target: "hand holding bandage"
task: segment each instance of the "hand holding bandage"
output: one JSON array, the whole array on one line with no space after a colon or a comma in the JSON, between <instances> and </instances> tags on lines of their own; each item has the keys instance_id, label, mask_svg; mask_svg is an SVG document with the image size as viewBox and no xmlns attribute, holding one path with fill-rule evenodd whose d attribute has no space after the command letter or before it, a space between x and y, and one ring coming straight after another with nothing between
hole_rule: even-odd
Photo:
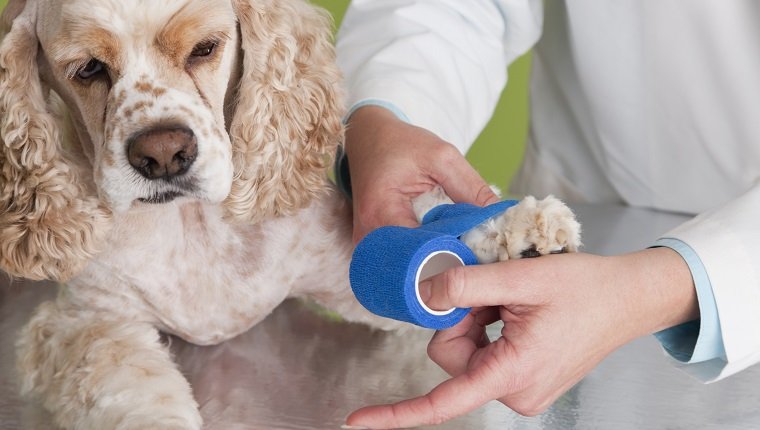
<instances>
[{"instance_id":1,"label":"hand holding bandage","mask_svg":"<svg viewBox=\"0 0 760 430\"><path fill-rule=\"evenodd\" d=\"M427 348L429 357L451 376L425 395L393 404L364 407L347 417L348 425L377 429L413 427L438 423L467 413L495 398L521 415L535 415L542 412L614 350L637 337L695 319L699 314L689 269L679 254L668 248L653 248L619 256L599 256L581 253L572 253L470 266L431 277L428 304L435 309L472 306L471 311L454 327L436 332ZM486 330L492 324L497 324L496 330Z\"/></svg>"},{"instance_id":2,"label":"hand holding bandage","mask_svg":"<svg viewBox=\"0 0 760 430\"><path fill-rule=\"evenodd\" d=\"M361 241L354 252L350 268L351 286L359 302L374 314L419 325L426 328L439 329L451 327L463 319L469 313L469 308L454 308L444 311L435 311L425 305L419 296L419 282L452 267L477 264L477 259L472 251L459 239L463 234L516 205L517 201L509 200L482 207L466 204L448 204L433 208L424 218L421 226L417 228L387 226L374 230Z\"/></svg>"}]
</instances>

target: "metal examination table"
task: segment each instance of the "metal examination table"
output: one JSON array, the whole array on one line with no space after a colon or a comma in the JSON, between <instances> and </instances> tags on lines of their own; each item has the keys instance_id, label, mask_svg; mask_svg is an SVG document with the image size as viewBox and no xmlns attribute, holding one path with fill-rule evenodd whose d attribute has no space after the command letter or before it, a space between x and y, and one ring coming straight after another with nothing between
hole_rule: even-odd
<instances>
[{"instance_id":1,"label":"metal examination table","mask_svg":"<svg viewBox=\"0 0 760 430\"><path fill-rule=\"evenodd\" d=\"M401 336L392 333L374 332L364 326L342 323L316 313L300 302L288 301L252 330L217 347L197 347L173 338L171 348L192 386L208 430L280 429L303 430L339 428L348 412L364 404L394 401L426 392L447 376L426 358L425 349L431 332L422 330ZM469 415L440 426L435 429L723 429L760 429L760 365L717 383L704 386L670 364L651 335L637 340L614 353L541 416L523 418L495 401ZM31 429L54 429L49 418L41 409L18 398L13 369L15 332L26 322L32 309L40 302L54 297L55 287L49 283L10 282L0 274L0 430ZM639 249L651 243L657 236L686 219L682 216L614 206L575 205L584 229L585 251L607 255Z\"/></svg>"}]
</instances>

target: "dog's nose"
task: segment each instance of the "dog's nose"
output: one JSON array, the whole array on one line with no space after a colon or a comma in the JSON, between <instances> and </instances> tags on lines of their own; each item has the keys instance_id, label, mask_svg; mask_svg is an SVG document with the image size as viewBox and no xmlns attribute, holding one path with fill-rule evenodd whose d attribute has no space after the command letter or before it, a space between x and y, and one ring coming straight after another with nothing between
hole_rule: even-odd
<instances>
[{"instance_id":1,"label":"dog's nose","mask_svg":"<svg viewBox=\"0 0 760 430\"><path fill-rule=\"evenodd\" d=\"M192 130L182 127L157 128L141 132L131 137L127 143L127 152L129 164L143 176L151 180L161 178L169 179L176 176L185 174L197 157L197 143L196 138Z\"/></svg>"}]
</instances>

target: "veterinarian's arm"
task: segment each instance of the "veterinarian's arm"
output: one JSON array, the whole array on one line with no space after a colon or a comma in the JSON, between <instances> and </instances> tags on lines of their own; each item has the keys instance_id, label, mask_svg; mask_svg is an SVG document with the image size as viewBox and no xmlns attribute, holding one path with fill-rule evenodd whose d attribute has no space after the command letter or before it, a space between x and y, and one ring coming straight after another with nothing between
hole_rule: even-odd
<instances>
[{"instance_id":1,"label":"veterinarian's arm","mask_svg":"<svg viewBox=\"0 0 760 430\"><path fill-rule=\"evenodd\" d=\"M428 130L465 152L489 120L507 79L506 66L529 49L540 36L542 13L541 1L469 0L353 0L348 8L337 37L338 62L347 82L349 106L354 109L367 104L384 106L412 124Z\"/></svg>"},{"instance_id":2,"label":"veterinarian's arm","mask_svg":"<svg viewBox=\"0 0 760 430\"><path fill-rule=\"evenodd\" d=\"M700 380L711 382L736 373L760 361L760 337L756 336L756 328L760 326L760 273L757 254L760 232L757 226L760 215L760 184L741 197L718 209L701 215L668 233L657 243L676 248L683 247L702 263L706 282L699 283L695 274L700 307L704 315L700 327L677 327L657 335L661 341L672 344L674 356L683 361L698 362L681 367ZM679 340L686 345L681 349L672 340ZM712 317L706 321L704 316Z\"/></svg>"},{"instance_id":3,"label":"veterinarian's arm","mask_svg":"<svg viewBox=\"0 0 760 430\"><path fill-rule=\"evenodd\" d=\"M698 318L699 314L696 296L688 267L679 254L668 248L654 248L621 256L605 257L586 254L564 254L453 269L433 278L431 283L421 285L421 297L434 309L474 306L471 314L455 327L436 333L428 348L431 358L453 377L424 396L390 405L367 407L353 413L347 420L347 424L372 428L394 428L439 423L469 412L494 398L522 415L534 415L542 412L590 371L608 354L635 338ZM490 342L485 335L484 326L498 321L505 323L499 338Z\"/></svg>"},{"instance_id":4,"label":"veterinarian's arm","mask_svg":"<svg viewBox=\"0 0 760 430\"><path fill-rule=\"evenodd\" d=\"M456 0L354 0L349 8L337 38L338 60L348 82L350 110L345 148L350 164L351 184L354 200L354 240L358 241L371 230L383 225L417 225L410 204L410 199L438 184L456 201L484 205L497 199L462 155L469 147L490 117L506 80L506 66L535 42L540 32L541 1L527 0L523 2L484 0L464 2Z\"/></svg>"}]
</instances>

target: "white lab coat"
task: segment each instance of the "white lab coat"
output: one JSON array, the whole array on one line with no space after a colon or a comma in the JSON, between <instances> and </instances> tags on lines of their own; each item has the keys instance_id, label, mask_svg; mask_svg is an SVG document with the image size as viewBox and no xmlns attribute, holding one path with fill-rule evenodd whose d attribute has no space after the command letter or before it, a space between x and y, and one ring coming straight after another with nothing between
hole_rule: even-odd
<instances>
[{"instance_id":1,"label":"white lab coat","mask_svg":"<svg viewBox=\"0 0 760 430\"><path fill-rule=\"evenodd\" d=\"M753 0L689 0L548 1L543 12L541 0L353 0L338 36L338 60L346 77L351 105L368 100L379 100L397 108L410 122L429 129L465 152L486 123L506 81L505 66L531 47L544 32L535 48L531 92L531 129L524 162L513 183L514 193L541 195L552 193L569 201L620 202L635 206L702 215L665 235L683 241L696 252L708 274L718 312L725 356L693 366L692 373L706 381L722 378L760 361L760 257L753 252L760 244L760 103L760 2Z\"/></svg>"}]
</instances>

